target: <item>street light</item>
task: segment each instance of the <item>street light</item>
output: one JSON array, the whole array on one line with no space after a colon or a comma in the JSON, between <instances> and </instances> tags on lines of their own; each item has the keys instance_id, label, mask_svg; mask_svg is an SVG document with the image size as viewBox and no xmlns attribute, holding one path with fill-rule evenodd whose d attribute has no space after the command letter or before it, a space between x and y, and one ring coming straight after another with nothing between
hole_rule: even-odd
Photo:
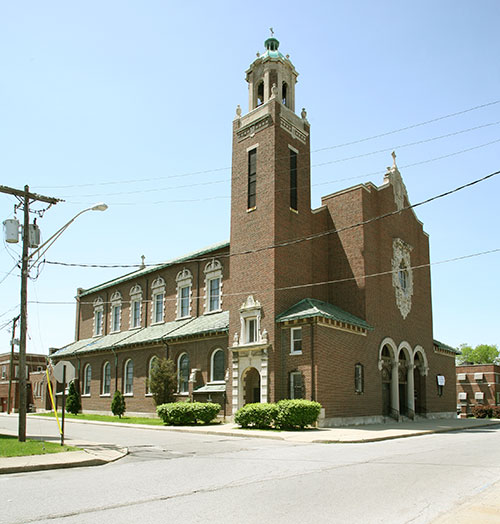
<instances>
[{"instance_id":1,"label":"street light","mask_svg":"<svg viewBox=\"0 0 500 524\"><path fill-rule=\"evenodd\" d=\"M28 256L29 238L29 213L28 206L25 204L25 216L23 234L23 250L21 280L21 309L19 359L20 376L19 381L19 429L18 440L23 443L26 439L26 405L27 401L26 394L26 349L27 327L27 284L29 271L40 259L50 247L62 234L76 218L88 211L104 211L109 207L104 203L98 203L90 207L83 210L78 213L47 240ZM28 264L32 261L31 265Z\"/></svg>"},{"instance_id":2,"label":"street light","mask_svg":"<svg viewBox=\"0 0 500 524\"><path fill-rule=\"evenodd\" d=\"M31 263L29 269L31 269L40 259L51 246L62 234L69 226L72 223L81 215L86 212L91 211L104 211L108 209L107 204L101 202L83 210L78 213L68 222L63 226L46 241L35 250L28 256L28 260L32 260L36 255L37 257L35 261Z\"/></svg>"}]
</instances>

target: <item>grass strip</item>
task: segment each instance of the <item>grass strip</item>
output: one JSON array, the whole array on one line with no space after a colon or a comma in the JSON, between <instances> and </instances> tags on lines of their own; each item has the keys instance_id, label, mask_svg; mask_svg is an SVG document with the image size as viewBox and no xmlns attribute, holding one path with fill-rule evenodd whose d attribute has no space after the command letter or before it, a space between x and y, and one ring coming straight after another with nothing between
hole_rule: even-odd
<instances>
[{"instance_id":1,"label":"grass strip","mask_svg":"<svg viewBox=\"0 0 500 524\"><path fill-rule=\"evenodd\" d=\"M19 442L17 437L4 435L0 435L0 457L12 457L38 455L71 451L79 449L74 447L66 445L62 446L56 443L29 439L24 442Z\"/></svg>"},{"instance_id":2,"label":"grass strip","mask_svg":"<svg viewBox=\"0 0 500 524\"><path fill-rule=\"evenodd\" d=\"M158 418L142 417L135 417L123 416L120 418L115 416L109 415L88 414L84 413L76 415L65 413L65 419L82 420L96 421L117 423L140 424L159 426L163 425L162 420ZM37 413L36 416L49 417L54 417L54 413L48 412L50 413ZM61 414L62 413L58 412L60 418Z\"/></svg>"}]
</instances>

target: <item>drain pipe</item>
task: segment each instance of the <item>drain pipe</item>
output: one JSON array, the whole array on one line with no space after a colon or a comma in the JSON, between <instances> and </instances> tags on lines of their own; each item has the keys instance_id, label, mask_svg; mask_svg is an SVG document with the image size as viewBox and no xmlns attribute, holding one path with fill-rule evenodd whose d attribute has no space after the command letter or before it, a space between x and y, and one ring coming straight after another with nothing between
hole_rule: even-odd
<instances>
[{"instance_id":1,"label":"drain pipe","mask_svg":"<svg viewBox=\"0 0 500 524\"><path fill-rule=\"evenodd\" d=\"M111 349L112 353L113 351L115 362L115 386L114 391L116 392L118 388L117 389L118 381L118 358L116 352L112 346Z\"/></svg>"}]
</instances>

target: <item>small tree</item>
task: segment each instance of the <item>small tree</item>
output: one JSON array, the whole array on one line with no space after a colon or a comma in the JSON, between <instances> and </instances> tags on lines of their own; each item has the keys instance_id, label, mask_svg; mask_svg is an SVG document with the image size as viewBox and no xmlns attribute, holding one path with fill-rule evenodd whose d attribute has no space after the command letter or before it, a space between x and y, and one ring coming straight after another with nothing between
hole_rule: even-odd
<instances>
[{"instance_id":1,"label":"small tree","mask_svg":"<svg viewBox=\"0 0 500 524\"><path fill-rule=\"evenodd\" d=\"M76 388L74 380L69 385L69 390L68 395L66 399L66 412L76 415L78 414L81 408L81 404L80 397Z\"/></svg>"},{"instance_id":2,"label":"small tree","mask_svg":"<svg viewBox=\"0 0 500 524\"><path fill-rule=\"evenodd\" d=\"M478 345L474 348L466 344L463 344L459 346L461 353L458 357L459 364L464 364L468 363L475 364L494 364L498 362L500 354L497 345L492 345L482 344Z\"/></svg>"},{"instance_id":3,"label":"small tree","mask_svg":"<svg viewBox=\"0 0 500 524\"><path fill-rule=\"evenodd\" d=\"M177 384L177 377L174 363L171 359L161 358L155 358L152 365L149 380L149 389L153 396L154 401L157 406L163 404L175 401L174 394Z\"/></svg>"},{"instance_id":4,"label":"small tree","mask_svg":"<svg viewBox=\"0 0 500 524\"><path fill-rule=\"evenodd\" d=\"M114 415L119 417L120 418L125 413L126 409L126 405L125 400L122 394L118 389L114 394L111 405L111 410L113 414Z\"/></svg>"}]
</instances>

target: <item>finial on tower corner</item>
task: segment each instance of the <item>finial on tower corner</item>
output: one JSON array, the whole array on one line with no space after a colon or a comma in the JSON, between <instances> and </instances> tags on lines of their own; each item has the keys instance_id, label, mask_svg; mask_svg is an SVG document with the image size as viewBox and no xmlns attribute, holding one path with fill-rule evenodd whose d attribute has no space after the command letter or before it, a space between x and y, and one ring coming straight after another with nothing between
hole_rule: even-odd
<instances>
[{"instance_id":1,"label":"finial on tower corner","mask_svg":"<svg viewBox=\"0 0 500 524\"><path fill-rule=\"evenodd\" d=\"M144 269L146 267L145 264L145 256L143 255L141 255L141 262L140 269Z\"/></svg>"},{"instance_id":2,"label":"finial on tower corner","mask_svg":"<svg viewBox=\"0 0 500 524\"><path fill-rule=\"evenodd\" d=\"M241 116L242 111L240 106L238 103L236 110L236 114L239 119Z\"/></svg>"},{"instance_id":3,"label":"finial on tower corner","mask_svg":"<svg viewBox=\"0 0 500 524\"><path fill-rule=\"evenodd\" d=\"M271 36L272 38L274 35L274 31L272 27L270 28Z\"/></svg>"},{"instance_id":4,"label":"finial on tower corner","mask_svg":"<svg viewBox=\"0 0 500 524\"><path fill-rule=\"evenodd\" d=\"M396 161L396 154L394 150L391 154L391 155L393 159L393 168L397 168Z\"/></svg>"}]
</instances>

